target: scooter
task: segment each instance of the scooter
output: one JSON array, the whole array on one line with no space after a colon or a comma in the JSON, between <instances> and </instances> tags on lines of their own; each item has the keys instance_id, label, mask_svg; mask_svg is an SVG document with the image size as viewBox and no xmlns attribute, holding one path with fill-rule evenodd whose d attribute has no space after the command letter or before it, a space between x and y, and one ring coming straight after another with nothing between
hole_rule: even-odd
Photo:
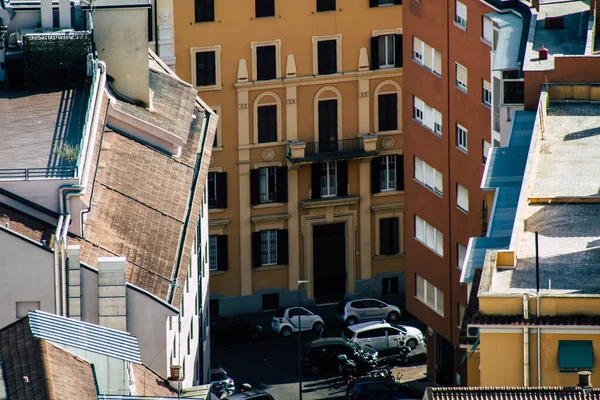
<instances>
[{"instance_id":1,"label":"scooter","mask_svg":"<svg viewBox=\"0 0 600 400\"><path fill-rule=\"evenodd\" d=\"M398 348L397 359L406 365L409 361L409 355L412 350L409 346L406 345L405 341L401 340L397 343Z\"/></svg>"},{"instance_id":2,"label":"scooter","mask_svg":"<svg viewBox=\"0 0 600 400\"><path fill-rule=\"evenodd\" d=\"M350 359L344 354L337 355L337 358L340 362L339 369L342 378L344 382L348 385L356 378L357 372L357 364L354 360Z\"/></svg>"}]
</instances>

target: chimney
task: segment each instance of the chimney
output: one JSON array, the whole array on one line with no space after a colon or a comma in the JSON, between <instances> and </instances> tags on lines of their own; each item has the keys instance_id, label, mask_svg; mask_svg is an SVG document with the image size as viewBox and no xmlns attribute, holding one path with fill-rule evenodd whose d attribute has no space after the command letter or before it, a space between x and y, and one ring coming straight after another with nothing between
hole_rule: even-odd
<instances>
[{"instance_id":1,"label":"chimney","mask_svg":"<svg viewBox=\"0 0 600 400\"><path fill-rule=\"evenodd\" d=\"M184 378L184 377L180 375L181 367L180 365L171 365L170 368L170 375L168 378L169 383L172 389L173 389L179 392L181 388L182 383L181 382Z\"/></svg>"},{"instance_id":2,"label":"chimney","mask_svg":"<svg viewBox=\"0 0 600 400\"><path fill-rule=\"evenodd\" d=\"M591 371L580 371L579 373L578 371L579 381L578 386L585 389L590 388L592 387L590 377L591 379Z\"/></svg>"},{"instance_id":3,"label":"chimney","mask_svg":"<svg viewBox=\"0 0 600 400\"><path fill-rule=\"evenodd\" d=\"M60 28L64 29L67 28L71 28L71 7L70 0L59 0L59 20Z\"/></svg>"},{"instance_id":4,"label":"chimney","mask_svg":"<svg viewBox=\"0 0 600 400\"><path fill-rule=\"evenodd\" d=\"M127 332L126 292L126 257L99 257L98 262L98 268L99 272L98 281L99 324L103 326Z\"/></svg>"},{"instance_id":5,"label":"chimney","mask_svg":"<svg viewBox=\"0 0 600 400\"><path fill-rule=\"evenodd\" d=\"M122 96L142 103L146 106L150 105L149 86L148 31L148 10L150 2L147 7L135 7L127 8L127 1L105 1L102 6L96 6L93 14L94 40L99 58L107 64L107 72L114 80L114 88ZM132 6L140 4L138 2L132 2Z\"/></svg>"},{"instance_id":6,"label":"chimney","mask_svg":"<svg viewBox=\"0 0 600 400\"><path fill-rule=\"evenodd\" d=\"M47 29L53 29L53 9L52 0L41 0L41 24L42 28Z\"/></svg>"},{"instance_id":7,"label":"chimney","mask_svg":"<svg viewBox=\"0 0 600 400\"><path fill-rule=\"evenodd\" d=\"M68 317L78 320L81 320L81 277L80 254L80 245L69 245L67 250L68 258Z\"/></svg>"}]
</instances>

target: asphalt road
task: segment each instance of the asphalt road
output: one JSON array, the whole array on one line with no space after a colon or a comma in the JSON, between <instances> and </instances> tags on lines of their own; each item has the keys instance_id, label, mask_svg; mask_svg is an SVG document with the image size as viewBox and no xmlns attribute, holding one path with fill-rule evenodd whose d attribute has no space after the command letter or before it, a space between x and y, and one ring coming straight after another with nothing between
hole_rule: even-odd
<instances>
[{"instance_id":1,"label":"asphalt road","mask_svg":"<svg viewBox=\"0 0 600 400\"><path fill-rule=\"evenodd\" d=\"M279 336L270 330L270 324L273 312L260 313L242 317L262 326L268 334L266 339L257 343L250 343L222 346L216 346L211 349L211 360L213 367L219 365L223 367L235 381L237 387L243 383L249 383L252 387L264 389L273 395L276 400L298 399L298 335L294 334L286 338ZM346 386L342 382L339 375L331 375L315 377L303 377L303 399L308 400L344 398ZM335 306L318 306L310 309L320 315L324 320L326 325L323 337L339 335L342 326L335 323ZM411 316L404 315L401 319L400 323L417 327L423 330L424 326ZM407 367L414 368L425 363L426 357L422 355L414 358ZM310 332L303 332L301 337L304 344L318 337L317 333Z\"/></svg>"}]
</instances>

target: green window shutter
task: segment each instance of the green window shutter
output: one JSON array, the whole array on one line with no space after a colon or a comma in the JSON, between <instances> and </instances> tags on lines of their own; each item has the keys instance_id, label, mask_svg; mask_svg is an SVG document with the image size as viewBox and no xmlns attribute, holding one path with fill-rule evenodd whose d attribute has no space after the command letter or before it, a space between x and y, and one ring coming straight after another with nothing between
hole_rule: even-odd
<instances>
[{"instance_id":1,"label":"green window shutter","mask_svg":"<svg viewBox=\"0 0 600 400\"><path fill-rule=\"evenodd\" d=\"M575 372L587 370L593 371L593 360L594 358L592 341L579 341L561 340L559 343L558 358L559 372Z\"/></svg>"}]
</instances>

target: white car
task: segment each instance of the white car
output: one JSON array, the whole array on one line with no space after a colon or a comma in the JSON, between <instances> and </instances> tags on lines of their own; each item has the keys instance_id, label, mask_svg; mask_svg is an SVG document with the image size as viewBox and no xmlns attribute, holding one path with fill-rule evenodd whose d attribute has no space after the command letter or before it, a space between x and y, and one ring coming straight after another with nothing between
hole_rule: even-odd
<instances>
[{"instance_id":1,"label":"white car","mask_svg":"<svg viewBox=\"0 0 600 400\"><path fill-rule=\"evenodd\" d=\"M423 335L418 329L407 326L394 326L384 321L379 322L370 322L362 323L350 326L344 329L342 336L356 343L369 347L379 351L394 350L398 348L399 342L403 342L412 349L409 356L426 353L426 346Z\"/></svg>"},{"instance_id":2,"label":"white car","mask_svg":"<svg viewBox=\"0 0 600 400\"><path fill-rule=\"evenodd\" d=\"M300 329L299 324L301 324L301 330L304 331L312 330L316 332L320 332L323 329L324 325L323 319L319 316L304 308L291 307L277 310L275 315L272 320L271 329L285 337L290 336L292 332L298 332Z\"/></svg>"}]
</instances>

